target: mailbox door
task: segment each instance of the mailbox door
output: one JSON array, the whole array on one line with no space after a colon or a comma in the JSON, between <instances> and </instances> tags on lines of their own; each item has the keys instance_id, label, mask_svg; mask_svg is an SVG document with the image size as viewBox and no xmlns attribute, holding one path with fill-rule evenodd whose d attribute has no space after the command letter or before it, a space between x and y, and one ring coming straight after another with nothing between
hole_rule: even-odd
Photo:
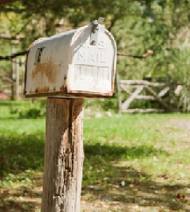
<instances>
[{"instance_id":1,"label":"mailbox door","mask_svg":"<svg viewBox=\"0 0 190 212\"><path fill-rule=\"evenodd\" d=\"M92 35L91 27L88 27L84 30L80 32L73 37L72 45L73 57L72 64L69 65L68 80L68 93L79 94L95 95L104 96L112 96L114 89L115 68L116 56L116 45L114 40L110 33L102 26L99 26L99 29L97 33L97 39L95 44L91 45L91 33Z\"/></svg>"}]
</instances>

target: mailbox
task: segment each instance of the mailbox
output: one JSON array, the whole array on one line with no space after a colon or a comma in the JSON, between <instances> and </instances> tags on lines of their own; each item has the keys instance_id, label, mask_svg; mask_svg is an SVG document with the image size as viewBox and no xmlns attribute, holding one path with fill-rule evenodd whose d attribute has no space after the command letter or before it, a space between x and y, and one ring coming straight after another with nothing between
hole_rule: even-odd
<instances>
[{"instance_id":1,"label":"mailbox","mask_svg":"<svg viewBox=\"0 0 190 212\"><path fill-rule=\"evenodd\" d=\"M35 96L56 96L54 95L73 97L77 96L86 97L84 96L93 97L101 97L112 96L114 91L114 85L116 66L116 44L113 37L109 31L105 29L105 27L96 21L86 26L73 30L65 32L46 38L39 39L33 43L28 52L26 63L25 84L25 97Z\"/></svg>"}]
</instances>

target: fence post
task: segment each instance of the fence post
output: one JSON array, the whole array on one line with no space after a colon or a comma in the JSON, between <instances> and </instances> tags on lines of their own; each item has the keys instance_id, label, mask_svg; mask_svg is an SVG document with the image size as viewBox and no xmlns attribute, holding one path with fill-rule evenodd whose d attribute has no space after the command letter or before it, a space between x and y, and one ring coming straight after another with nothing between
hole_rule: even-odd
<instances>
[{"instance_id":1,"label":"fence post","mask_svg":"<svg viewBox=\"0 0 190 212\"><path fill-rule=\"evenodd\" d=\"M82 119L83 113L83 100L79 99L53 98L49 97L47 104L46 134L45 153L44 178L43 188L42 209L43 212L76 212L80 211L80 200L82 177L83 161L84 157L83 150L83 123Z\"/></svg>"}]
</instances>

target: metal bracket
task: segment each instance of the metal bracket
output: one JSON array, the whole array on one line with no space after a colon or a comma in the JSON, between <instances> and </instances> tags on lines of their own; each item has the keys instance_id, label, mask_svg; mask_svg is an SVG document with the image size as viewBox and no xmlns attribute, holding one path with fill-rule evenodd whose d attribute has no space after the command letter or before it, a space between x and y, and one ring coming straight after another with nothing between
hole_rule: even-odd
<instances>
[{"instance_id":1,"label":"metal bracket","mask_svg":"<svg viewBox=\"0 0 190 212\"><path fill-rule=\"evenodd\" d=\"M36 50L35 60L35 64L37 64L41 62L41 59L42 53L45 47L41 47Z\"/></svg>"},{"instance_id":2,"label":"metal bracket","mask_svg":"<svg viewBox=\"0 0 190 212\"><path fill-rule=\"evenodd\" d=\"M102 24L104 19L105 18L100 17L100 18L97 19L99 20L94 20L92 23L92 30L90 38L90 45L96 45L98 41L98 34L99 28L99 24Z\"/></svg>"}]
</instances>

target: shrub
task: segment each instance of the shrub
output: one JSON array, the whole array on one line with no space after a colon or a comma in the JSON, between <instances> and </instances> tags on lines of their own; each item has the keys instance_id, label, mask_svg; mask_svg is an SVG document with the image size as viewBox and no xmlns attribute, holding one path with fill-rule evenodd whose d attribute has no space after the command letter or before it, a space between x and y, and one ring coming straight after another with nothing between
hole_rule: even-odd
<instances>
[{"instance_id":1,"label":"shrub","mask_svg":"<svg viewBox=\"0 0 190 212\"><path fill-rule=\"evenodd\" d=\"M18 118L36 118L43 117L45 114L45 107L43 102L35 101L37 102L29 102L29 104L27 104L17 107L11 107L11 111L10 109L11 114L15 114Z\"/></svg>"}]
</instances>

